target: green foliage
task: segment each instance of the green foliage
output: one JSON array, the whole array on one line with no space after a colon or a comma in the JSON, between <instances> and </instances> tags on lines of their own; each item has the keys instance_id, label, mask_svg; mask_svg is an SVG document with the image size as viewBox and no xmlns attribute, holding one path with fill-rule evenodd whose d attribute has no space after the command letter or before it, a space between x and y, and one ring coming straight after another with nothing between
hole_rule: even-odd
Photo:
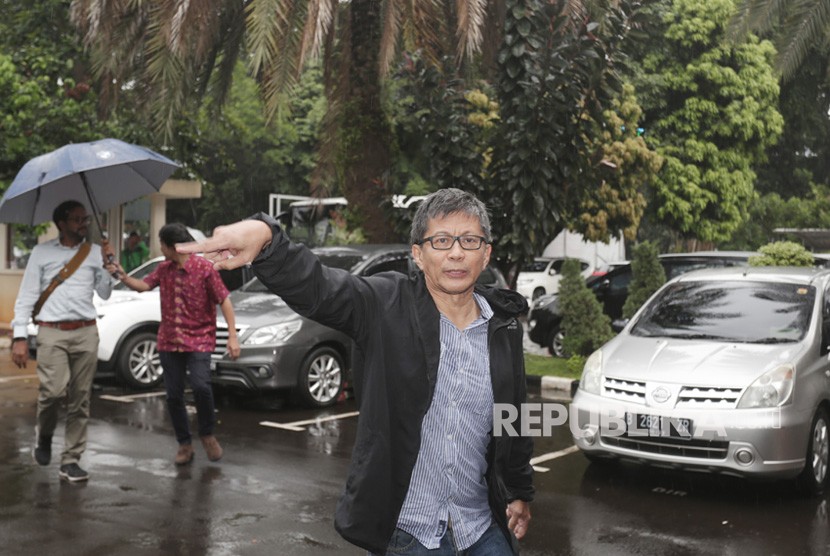
<instances>
[{"instance_id":1,"label":"green foliage","mask_svg":"<svg viewBox=\"0 0 830 556\"><path fill-rule=\"evenodd\" d=\"M429 191L449 187L455 187L470 191L481 191L490 131L497 117L497 106L483 90L470 88L464 80L453 76L452 60L446 59L441 69L427 63L415 55L409 55L397 74L399 83L395 85L395 105L398 111L394 120L397 135L406 170L427 180L430 185Z\"/></svg>"},{"instance_id":2,"label":"green foliage","mask_svg":"<svg viewBox=\"0 0 830 556\"><path fill-rule=\"evenodd\" d=\"M657 245L651 242L642 242L633 249L633 256L631 264L632 272L632 279L629 286L629 293L623 308L622 318L630 318L648 299L654 293L666 282L665 272L659 261Z\"/></svg>"},{"instance_id":3,"label":"green foliage","mask_svg":"<svg viewBox=\"0 0 830 556\"><path fill-rule=\"evenodd\" d=\"M748 207L748 218L736 231L727 242L722 243L720 247L724 249L755 250L765 244L781 238L781 234L773 231L778 228L830 228L830 185L811 185L808 194L803 197L782 198L778 193L769 193L761 196Z\"/></svg>"},{"instance_id":4,"label":"green foliage","mask_svg":"<svg viewBox=\"0 0 830 556\"><path fill-rule=\"evenodd\" d=\"M827 80L829 63L826 55L816 46L802 64L793 79L782 83L779 106L785 122L782 136L776 145L767 149L768 161L756 168L757 175L756 188L760 194L775 192L785 199L809 196L813 183L830 184L830 118L826 117L830 109L830 84Z\"/></svg>"},{"instance_id":5,"label":"green foliage","mask_svg":"<svg viewBox=\"0 0 830 556\"><path fill-rule=\"evenodd\" d=\"M638 133L638 126L642 116L642 110L637 102L632 84L624 84L621 96L613 101L612 107L604 112L601 125L596 126L589 140L592 145L591 150L601 153L602 159L595 172L598 186L585 188L581 202L579 219L574 227L590 240L608 242L613 231L622 230L626 238L632 241L635 237L646 205L644 192L645 185L652 182L663 164L663 158L648 147L643 137Z\"/></svg>"},{"instance_id":6,"label":"green foliage","mask_svg":"<svg viewBox=\"0 0 830 556\"><path fill-rule=\"evenodd\" d=\"M507 0L503 42L498 58L499 66L498 95L501 123L495 135L491 179L484 181L485 189L477 192L491 204L501 266L508 270L537 254L565 227L584 228L588 233L599 236L634 226L642 202L628 184L606 178L602 163L606 147L595 139L597 129L605 123L605 111L611 109L622 88L618 73L624 57L620 47L631 27L629 13L637 5L623 1L597 15L597 20L572 18L561 3L550 3L539 0ZM604 215L605 204L617 205ZM579 213L587 215L584 222L578 218Z\"/></svg>"},{"instance_id":7,"label":"green foliage","mask_svg":"<svg viewBox=\"0 0 830 556\"><path fill-rule=\"evenodd\" d=\"M776 141L782 130L783 120L777 109L779 87L771 64L775 52L771 43L750 36L740 44L726 43L724 27L735 9L732 0L673 0L664 20L665 32L644 60L637 85L646 91L645 102L648 140L665 159L665 165L654 183L656 216L681 235L713 242L726 240L746 217L746 208L755 199L753 166L763 160L765 149Z\"/></svg>"},{"instance_id":8,"label":"green foliage","mask_svg":"<svg viewBox=\"0 0 830 556\"><path fill-rule=\"evenodd\" d=\"M202 106L187 127L183 127L177 135L177 147L192 177L203 182L203 194L201 200L168 200L168 218L188 223L207 232L219 225L244 218L256 212L267 210L269 193L309 195L310 175L316 163L314 153L325 107L321 69L314 66L304 73L283 119L267 124L255 80L246 74L244 66L241 62L236 65L234 78L225 104L221 110L212 105Z\"/></svg>"},{"instance_id":9,"label":"green foliage","mask_svg":"<svg viewBox=\"0 0 830 556\"><path fill-rule=\"evenodd\" d=\"M749 266L793 266L810 267L814 265L814 259L811 253L805 249L802 245L789 241L779 241L762 246L759 250L761 252L761 256L750 257L749 262Z\"/></svg>"},{"instance_id":10,"label":"green foliage","mask_svg":"<svg viewBox=\"0 0 830 556\"><path fill-rule=\"evenodd\" d=\"M596 297L586 285L584 280L580 273L581 267L579 261L570 258L562 265L562 277L559 288L559 305L562 315L562 322L561 327L565 334L564 343L564 351L569 356L587 356L613 337L613 333L610 327L610 318L603 313L601 305Z\"/></svg>"},{"instance_id":11,"label":"green foliage","mask_svg":"<svg viewBox=\"0 0 830 556\"><path fill-rule=\"evenodd\" d=\"M566 360L566 368L569 376L575 378L580 378L586 362L587 357L583 355L573 355Z\"/></svg>"}]
</instances>

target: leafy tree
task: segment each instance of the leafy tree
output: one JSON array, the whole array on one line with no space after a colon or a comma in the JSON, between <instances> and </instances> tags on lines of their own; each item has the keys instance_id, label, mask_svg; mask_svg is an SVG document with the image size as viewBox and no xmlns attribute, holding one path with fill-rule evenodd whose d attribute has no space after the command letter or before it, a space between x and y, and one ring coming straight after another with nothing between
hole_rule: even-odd
<instances>
[{"instance_id":1,"label":"leafy tree","mask_svg":"<svg viewBox=\"0 0 830 556\"><path fill-rule=\"evenodd\" d=\"M597 129L606 122L605 114L622 90L618 75L624 57L620 47L633 23L627 12L633 5L627 1L599 13L592 19L588 13L572 12L572 3L535 0L507 0L504 39L499 58L498 100L500 108L500 122L494 142L493 160L481 196L488 199L492 208L501 266L513 281L516 267L539 252L566 226L600 237L635 225L642 202L623 181L609 176L603 160L608 149L595 139ZM617 204L613 218L603 211L608 204ZM618 136L608 136L609 141L625 141Z\"/></svg>"},{"instance_id":2,"label":"leafy tree","mask_svg":"<svg viewBox=\"0 0 830 556\"><path fill-rule=\"evenodd\" d=\"M802 245L788 241L780 241L765 245L759 249L761 256L751 257L748 262L750 266L797 266L810 267L814 265L814 258L810 252L805 249Z\"/></svg>"},{"instance_id":3,"label":"leafy tree","mask_svg":"<svg viewBox=\"0 0 830 556\"><path fill-rule=\"evenodd\" d=\"M580 273L581 267L579 261L574 259L569 259L562 264L562 277L559 287L559 306L562 313L562 321L561 328L565 334L563 345L566 356L578 355L587 356L613 337L613 333L610 327L610 318L603 313L601 304L596 297L587 286Z\"/></svg>"},{"instance_id":4,"label":"leafy tree","mask_svg":"<svg viewBox=\"0 0 830 556\"><path fill-rule=\"evenodd\" d=\"M803 197L782 198L778 193L769 193L761 196L748 207L748 218L736 231L729 240L719 246L724 249L755 250L767 243L772 242L781 235L775 232L775 228L830 228L830 187L823 185L812 185L808 194Z\"/></svg>"},{"instance_id":5,"label":"leafy tree","mask_svg":"<svg viewBox=\"0 0 830 556\"><path fill-rule=\"evenodd\" d=\"M629 292L622 310L622 318L631 318L634 314L666 281L665 271L659 261L658 255L659 253L656 244L647 241L639 244L633 249L633 256L631 264L632 272L632 278L629 288Z\"/></svg>"},{"instance_id":6,"label":"leafy tree","mask_svg":"<svg viewBox=\"0 0 830 556\"><path fill-rule=\"evenodd\" d=\"M777 144L767 149L768 161L756 168L757 175L756 188L762 194L775 192L785 199L809 196L814 183L830 185L830 118L826 117L830 109L830 83L827 79L830 60L814 47L799 67L794 78L782 83L779 107L785 121L782 135Z\"/></svg>"},{"instance_id":7,"label":"leafy tree","mask_svg":"<svg viewBox=\"0 0 830 556\"><path fill-rule=\"evenodd\" d=\"M189 125L176 135L176 149L187 162L187 170L203 183L202 198L168 201L168 218L189 223L207 232L220 225L266 209L269 194L276 193L307 195L309 178L316 162L314 154L318 134L325 108L321 69L313 66L305 72L288 106L291 110L290 117L267 124L256 84L239 62L225 106L220 111L209 105L202 106L192 117L185 113Z\"/></svg>"},{"instance_id":8,"label":"leafy tree","mask_svg":"<svg viewBox=\"0 0 830 556\"><path fill-rule=\"evenodd\" d=\"M681 235L711 242L726 240L746 217L746 207L755 199L753 166L763 161L765 149L776 141L781 132L783 120L776 108L779 88L771 66L774 50L771 43L750 36L740 44L725 42L725 25L734 11L733 0L672 0L663 20L665 30L660 41L646 56L635 84L642 91L648 140L665 159L665 164L654 184L654 197L651 203L657 218Z\"/></svg>"}]
</instances>

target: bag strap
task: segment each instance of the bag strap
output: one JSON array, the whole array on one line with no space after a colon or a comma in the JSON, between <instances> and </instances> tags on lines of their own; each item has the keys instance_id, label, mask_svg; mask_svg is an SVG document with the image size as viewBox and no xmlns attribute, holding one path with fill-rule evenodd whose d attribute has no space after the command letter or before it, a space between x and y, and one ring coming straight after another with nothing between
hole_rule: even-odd
<instances>
[{"instance_id":1,"label":"bag strap","mask_svg":"<svg viewBox=\"0 0 830 556\"><path fill-rule=\"evenodd\" d=\"M78 251L53 279L47 287L41 294L36 303L33 310L32 316L33 320L37 315L48 298L55 289L72 275L82 263L90 252L91 246L90 242L83 242Z\"/></svg>"}]
</instances>

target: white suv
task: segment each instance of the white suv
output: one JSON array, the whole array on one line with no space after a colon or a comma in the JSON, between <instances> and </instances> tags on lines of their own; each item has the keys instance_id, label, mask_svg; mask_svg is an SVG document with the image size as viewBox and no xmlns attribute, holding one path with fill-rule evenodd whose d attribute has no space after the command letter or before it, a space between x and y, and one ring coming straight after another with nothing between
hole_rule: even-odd
<instances>
[{"instance_id":1,"label":"white suv","mask_svg":"<svg viewBox=\"0 0 830 556\"><path fill-rule=\"evenodd\" d=\"M536 258L535 260L525 265L518 275L516 290L530 300L535 300L543 295L558 292L559 282L561 278L561 267L566 258ZM588 262L580 259L581 269L581 274L586 278L591 275L594 269Z\"/></svg>"}]
</instances>

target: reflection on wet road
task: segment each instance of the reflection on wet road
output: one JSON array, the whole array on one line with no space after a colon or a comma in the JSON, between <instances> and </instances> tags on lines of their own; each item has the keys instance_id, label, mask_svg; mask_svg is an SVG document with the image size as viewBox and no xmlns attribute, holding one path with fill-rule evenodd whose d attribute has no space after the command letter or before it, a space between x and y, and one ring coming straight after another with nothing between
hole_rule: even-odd
<instances>
[{"instance_id":1,"label":"reflection on wet road","mask_svg":"<svg viewBox=\"0 0 830 556\"><path fill-rule=\"evenodd\" d=\"M56 463L41 469L31 460L37 381L31 368L25 373L10 367L8 350L0 352L0 554L237 555L359 555L366 553L344 542L333 529L334 507L343 485L355 434L356 408L352 400L317 412L290 407L276 409L219 398L217 434L225 449L225 457L216 464L209 463L198 445L194 464L178 469L172 462L176 447L162 395L134 395L110 384L94 393L88 448L82 463L92 475L88 484L70 485L58 481ZM734 478L687 474L629 466L591 465L574 449L567 426L555 426L550 435L536 439L535 459L537 492L530 532L522 543L523 555L613 555L830 554L827 496L806 499L794 493L789 483L748 483ZM537 388L531 401L552 403L557 400L541 398ZM55 441L56 452L64 439L59 427Z\"/></svg>"}]
</instances>

